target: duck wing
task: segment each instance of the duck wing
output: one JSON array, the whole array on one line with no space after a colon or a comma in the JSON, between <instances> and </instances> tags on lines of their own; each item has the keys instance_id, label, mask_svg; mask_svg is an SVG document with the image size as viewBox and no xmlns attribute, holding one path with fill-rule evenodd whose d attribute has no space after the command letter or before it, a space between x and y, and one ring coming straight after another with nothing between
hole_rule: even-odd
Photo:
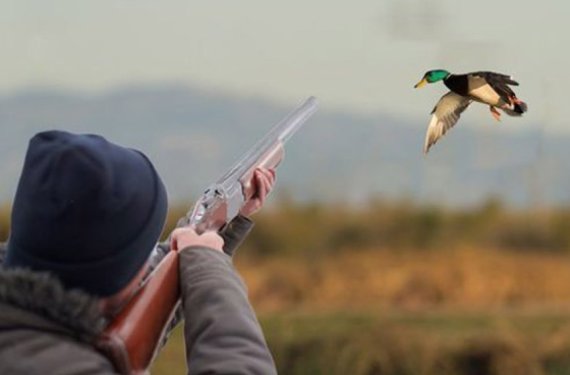
<instances>
[{"instance_id":1,"label":"duck wing","mask_svg":"<svg viewBox=\"0 0 570 375\"><path fill-rule=\"evenodd\" d=\"M484 71L469 73L468 76L469 94L488 104L495 105L501 105L500 100L505 103L511 103L511 98L516 97L515 93L508 85L516 86L520 85L511 76L499 73Z\"/></svg>"},{"instance_id":2,"label":"duck wing","mask_svg":"<svg viewBox=\"0 0 570 375\"><path fill-rule=\"evenodd\" d=\"M444 134L456 124L459 119L461 114L469 105L473 101L469 97L461 96L451 91L442 96L432 111L432 116L427 130L424 147L424 153L428 152L431 146L435 144Z\"/></svg>"}]
</instances>

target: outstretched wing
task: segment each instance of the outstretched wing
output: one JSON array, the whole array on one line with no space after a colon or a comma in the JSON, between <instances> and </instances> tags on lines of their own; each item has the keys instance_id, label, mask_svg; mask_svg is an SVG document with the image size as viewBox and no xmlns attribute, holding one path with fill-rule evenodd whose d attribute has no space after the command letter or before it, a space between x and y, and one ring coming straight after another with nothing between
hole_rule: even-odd
<instances>
[{"instance_id":1,"label":"outstretched wing","mask_svg":"<svg viewBox=\"0 0 570 375\"><path fill-rule=\"evenodd\" d=\"M432 117L429 124L426 135L424 149L424 153L428 152L431 146L435 144L448 130L454 126L460 117L461 113L467 108L472 101L470 98L462 96L451 91L441 97L441 98L432 111Z\"/></svg>"},{"instance_id":2,"label":"outstretched wing","mask_svg":"<svg viewBox=\"0 0 570 375\"><path fill-rule=\"evenodd\" d=\"M491 83L498 83L516 86L519 86L518 82L514 80L512 76L500 73L493 72L487 71L479 71L477 72L469 73L470 75L482 77Z\"/></svg>"},{"instance_id":3,"label":"outstretched wing","mask_svg":"<svg viewBox=\"0 0 570 375\"><path fill-rule=\"evenodd\" d=\"M476 89L480 85L488 84L505 103L511 103L511 98L516 96L513 90L508 85L518 86L518 83L511 76L499 73L484 71L469 73L472 85L471 89ZM480 83L477 82L481 79Z\"/></svg>"}]
</instances>

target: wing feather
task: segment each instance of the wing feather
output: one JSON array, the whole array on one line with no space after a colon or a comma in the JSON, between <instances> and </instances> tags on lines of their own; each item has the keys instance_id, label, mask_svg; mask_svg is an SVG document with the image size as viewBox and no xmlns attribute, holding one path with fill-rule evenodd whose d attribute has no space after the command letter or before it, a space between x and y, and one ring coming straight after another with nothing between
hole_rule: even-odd
<instances>
[{"instance_id":1,"label":"wing feather","mask_svg":"<svg viewBox=\"0 0 570 375\"><path fill-rule=\"evenodd\" d=\"M475 89L486 84L501 98L504 103L511 104L511 98L516 96L513 90L508 85L518 86L518 83L511 76L499 73L484 71L468 74L471 85L470 89ZM485 100L486 98L480 97L486 104L497 105L491 101ZM478 97L477 93L475 96Z\"/></svg>"},{"instance_id":2,"label":"wing feather","mask_svg":"<svg viewBox=\"0 0 570 375\"><path fill-rule=\"evenodd\" d=\"M444 95L443 95L434 108L432 112L432 116L427 130L424 147L424 153L427 153L432 146L450 129L456 124L459 119L461 114L469 105L473 101L470 98L462 96L451 91Z\"/></svg>"},{"instance_id":3,"label":"wing feather","mask_svg":"<svg viewBox=\"0 0 570 375\"><path fill-rule=\"evenodd\" d=\"M490 82L498 82L502 84L506 84L516 86L520 84L514 80L512 76L500 73L493 72L487 71L477 71L479 72L468 73L474 76L481 77Z\"/></svg>"}]
</instances>

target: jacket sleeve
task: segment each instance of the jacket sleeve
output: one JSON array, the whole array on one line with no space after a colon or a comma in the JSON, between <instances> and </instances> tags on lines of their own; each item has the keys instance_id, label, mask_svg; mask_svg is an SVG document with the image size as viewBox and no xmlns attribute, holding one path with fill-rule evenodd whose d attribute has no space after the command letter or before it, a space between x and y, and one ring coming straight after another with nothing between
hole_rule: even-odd
<instances>
[{"instance_id":1,"label":"jacket sleeve","mask_svg":"<svg viewBox=\"0 0 570 375\"><path fill-rule=\"evenodd\" d=\"M183 312L185 317L185 326L184 331L189 374L276 374L275 365L254 312L248 300L245 286L233 266L229 256L216 250L192 246L180 251L180 276Z\"/></svg>"},{"instance_id":2,"label":"jacket sleeve","mask_svg":"<svg viewBox=\"0 0 570 375\"><path fill-rule=\"evenodd\" d=\"M238 215L228 224L220 234L224 240L224 252L232 256L254 226L253 222L244 216ZM170 250L170 244L168 240L156 244L157 245L149 258L149 274L155 269L160 262ZM167 329L167 335L163 344L165 344L169 334L179 323L183 321L185 316L183 310L180 306L175 312L174 316ZM178 221L178 226L188 225L187 218L183 218Z\"/></svg>"},{"instance_id":3,"label":"jacket sleeve","mask_svg":"<svg viewBox=\"0 0 570 375\"><path fill-rule=\"evenodd\" d=\"M254 226L253 222L245 216L238 215L226 226L220 234L224 240L224 252L229 255L232 256L240 245L241 245Z\"/></svg>"}]
</instances>

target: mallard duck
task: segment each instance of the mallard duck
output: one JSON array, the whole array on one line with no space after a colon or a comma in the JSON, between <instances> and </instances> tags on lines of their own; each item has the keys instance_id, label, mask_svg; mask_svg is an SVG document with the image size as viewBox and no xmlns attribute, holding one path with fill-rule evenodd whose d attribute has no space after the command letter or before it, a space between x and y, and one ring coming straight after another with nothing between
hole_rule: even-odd
<instances>
[{"instance_id":1,"label":"mallard duck","mask_svg":"<svg viewBox=\"0 0 570 375\"><path fill-rule=\"evenodd\" d=\"M414 87L419 88L428 83L442 81L451 91L443 95L432 111L432 116L427 131L424 148L424 153L428 152L431 146L435 144L449 129L455 125L463 111L474 101L489 105L492 116L499 122L501 113L496 109L500 109L510 116L520 116L527 111L527 104L520 100L509 86L518 86L517 82L513 80L511 76L487 71L475 72L464 74L452 74L445 70L429 70Z\"/></svg>"}]
</instances>

